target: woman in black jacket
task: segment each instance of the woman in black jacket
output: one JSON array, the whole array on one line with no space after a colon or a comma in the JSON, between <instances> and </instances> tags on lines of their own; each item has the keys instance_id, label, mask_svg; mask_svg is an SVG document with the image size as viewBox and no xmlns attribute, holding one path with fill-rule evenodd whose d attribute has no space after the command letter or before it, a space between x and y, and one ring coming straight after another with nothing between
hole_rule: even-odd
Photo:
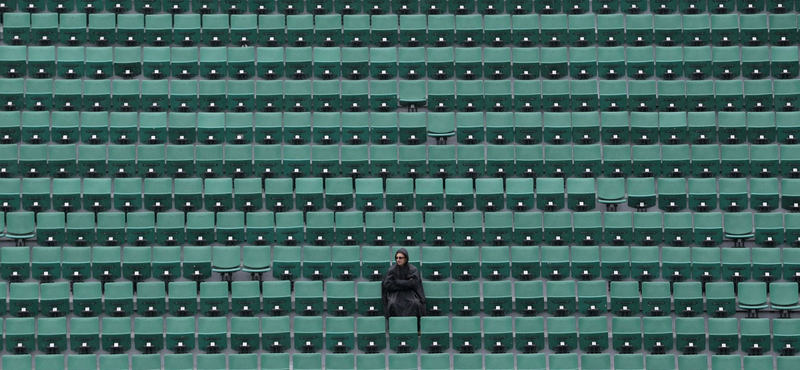
<instances>
[{"instance_id":1,"label":"woman in black jacket","mask_svg":"<svg viewBox=\"0 0 800 370\"><path fill-rule=\"evenodd\" d=\"M382 285L382 295L386 317L401 316L415 316L419 318L425 315L425 296L419 271L416 267L408 263L408 253L405 248L401 248L396 252L395 257L396 264L389 268L384 278Z\"/></svg>"}]
</instances>

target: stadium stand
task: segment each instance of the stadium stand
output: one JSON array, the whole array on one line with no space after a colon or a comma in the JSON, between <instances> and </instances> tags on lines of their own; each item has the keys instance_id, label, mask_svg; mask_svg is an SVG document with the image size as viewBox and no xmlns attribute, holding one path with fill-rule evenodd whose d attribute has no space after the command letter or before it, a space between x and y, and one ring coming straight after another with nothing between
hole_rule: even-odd
<instances>
[{"instance_id":1,"label":"stadium stand","mask_svg":"<svg viewBox=\"0 0 800 370\"><path fill-rule=\"evenodd\" d=\"M799 2L784 0L368 0L11 0L0 3L0 306L2 368L9 369L464 369L795 370L800 364L800 264L800 53ZM385 318L380 282L399 247L406 248L424 280L428 316Z\"/></svg>"}]
</instances>

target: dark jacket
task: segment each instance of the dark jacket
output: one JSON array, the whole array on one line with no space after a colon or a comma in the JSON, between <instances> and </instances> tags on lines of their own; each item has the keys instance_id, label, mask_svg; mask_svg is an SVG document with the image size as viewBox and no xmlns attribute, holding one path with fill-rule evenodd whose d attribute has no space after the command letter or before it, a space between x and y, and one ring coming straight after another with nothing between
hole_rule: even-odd
<instances>
[{"instance_id":1,"label":"dark jacket","mask_svg":"<svg viewBox=\"0 0 800 370\"><path fill-rule=\"evenodd\" d=\"M386 317L399 316L413 316L420 317L425 315L425 297L421 277L417 268L408 262L408 253L406 249L401 248L394 254L401 253L406 256L406 263L402 266L396 264L389 268L384 278L382 285L382 295Z\"/></svg>"}]
</instances>

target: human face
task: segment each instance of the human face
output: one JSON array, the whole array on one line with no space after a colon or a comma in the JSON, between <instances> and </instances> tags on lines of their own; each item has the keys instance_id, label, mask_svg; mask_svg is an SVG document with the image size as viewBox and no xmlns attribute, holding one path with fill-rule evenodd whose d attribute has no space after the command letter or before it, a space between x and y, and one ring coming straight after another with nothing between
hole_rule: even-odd
<instances>
[{"instance_id":1,"label":"human face","mask_svg":"<svg viewBox=\"0 0 800 370\"><path fill-rule=\"evenodd\" d=\"M404 266L407 261L407 259L404 254L400 253L397 253L395 257L396 263L401 266Z\"/></svg>"}]
</instances>

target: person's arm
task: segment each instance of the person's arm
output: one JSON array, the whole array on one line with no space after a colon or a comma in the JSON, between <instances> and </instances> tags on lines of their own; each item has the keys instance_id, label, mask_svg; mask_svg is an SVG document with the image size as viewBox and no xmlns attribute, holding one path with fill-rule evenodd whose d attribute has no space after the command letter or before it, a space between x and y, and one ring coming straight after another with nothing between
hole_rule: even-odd
<instances>
[{"instance_id":1,"label":"person's arm","mask_svg":"<svg viewBox=\"0 0 800 370\"><path fill-rule=\"evenodd\" d=\"M386 290L392 292L409 290L415 288L415 283L412 279L406 280L400 280L396 279L396 275L392 274L393 275L388 276L386 281L384 283Z\"/></svg>"}]
</instances>

